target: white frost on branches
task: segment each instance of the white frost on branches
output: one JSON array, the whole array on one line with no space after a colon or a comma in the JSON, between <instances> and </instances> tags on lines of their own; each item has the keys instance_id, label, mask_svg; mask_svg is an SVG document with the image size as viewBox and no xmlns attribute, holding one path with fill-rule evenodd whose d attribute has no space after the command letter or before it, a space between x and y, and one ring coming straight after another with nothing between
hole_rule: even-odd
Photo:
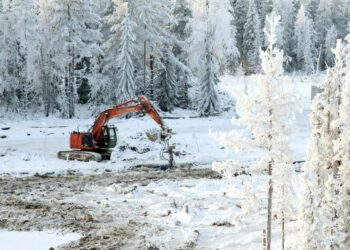
<instances>
[{"instance_id":1,"label":"white frost on branches","mask_svg":"<svg viewBox=\"0 0 350 250\"><path fill-rule=\"evenodd\" d=\"M269 27L266 37L269 45L265 51L260 50L261 66L264 73L252 76L252 78L256 84L254 91L248 95L243 92L237 100L237 111L239 116L238 120L233 119L233 122L238 122L242 127L243 130L217 133L211 133L222 145L238 153L248 152L254 150L262 151L264 155L257 166L261 169L269 170L269 186L276 186L274 198L276 206L272 209L279 215L278 219L287 219L291 214L292 207L290 203L293 193L291 189L291 181L293 177L294 170L292 164L291 152L289 143L291 135L293 131L294 115L299 109L295 92L291 89L284 87L284 82L287 78L283 76L283 62L284 60L283 51L276 47L277 38L276 34L276 30L279 24L280 18L274 13L266 19ZM236 164L231 164L223 163L223 167L237 169ZM215 169L218 169L218 163L215 163Z\"/></svg>"}]
</instances>

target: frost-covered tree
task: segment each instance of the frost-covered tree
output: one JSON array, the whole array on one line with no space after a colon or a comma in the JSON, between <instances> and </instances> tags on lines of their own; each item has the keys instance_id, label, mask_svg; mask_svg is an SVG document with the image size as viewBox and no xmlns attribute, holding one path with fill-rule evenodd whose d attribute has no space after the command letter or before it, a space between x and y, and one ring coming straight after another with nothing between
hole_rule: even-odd
<instances>
[{"instance_id":1,"label":"frost-covered tree","mask_svg":"<svg viewBox=\"0 0 350 250\"><path fill-rule=\"evenodd\" d=\"M40 41L41 41L39 51L40 51L39 62L40 66L39 77L42 87L41 96L44 109L45 116L47 117L53 112L57 99L57 88L55 87L58 83L54 82L53 71L53 64L51 58L53 49L51 44L52 38L51 13L52 9L49 0L39 0L38 3L39 14L38 12L39 33L41 34Z\"/></svg>"},{"instance_id":2,"label":"frost-covered tree","mask_svg":"<svg viewBox=\"0 0 350 250\"><path fill-rule=\"evenodd\" d=\"M233 64L238 64L239 52L236 46L236 29L233 23L234 22L234 18L232 14L231 4L229 0L206 0L204 1L193 1L196 2L193 8L193 17L192 24L193 30L191 40L191 45L190 49L191 53L190 63L194 73L199 74L202 68L203 61L202 60L205 56L203 46L203 42L206 38L206 34L208 23L216 27L215 31L212 35L213 52L217 63L218 64L220 73L227 71L235 71L231 68Z\"/></svg>"},{"instance_id":3,"label":"frost-covered tree","mask_svg":"<svg viewBox=\"0 0 350 250\"><path fill-rule=\"evenodd\" d=\"M277 47L283 49L284 45L284 40L283 35L284 31L283 29L282 22L280 22L276 28L276 36L277 40L276 45ZM266 28L265 26L264 30L268 31L264 33L269 34L269 23L266 23ZM265 38L266 43L263 47L268 46L268 40L269 39ZM272 14L274 15L278 15L277 12L274 11ZM267 15L266 19L268 17Z\"/></svg>"},{"instance_id":4,"label":"frost-covered tree","mask_svg":"<svg viewBox=\"0 0 350 250\"><path fill-rule=\"evenodd\" d=\"M109 28L107 37L104 41L103 48L104 51L103 70L104 75L106 75L106 79L104 79L102 89L96 89L96 93L98 93L113 86L116 87L117 84L116 77L117 72L120 72L116 63L116 58L118 57L120 50L119 46L121 42L120 35L121 23L123 18L123 14L126 13L126 6L128 14L131 10L129 5L120 0L113 0L112 5L113 9L110 14L105 16L104 20L106 24L106 28ZM116 101L115 94L110 93L107 98L106 102L110 101L114 102Z\"/></svg>"},{"instance_id":5,"label":"frost-covered tree","mask_svg":"<svg viewBox=\"0 0 350 250\"><path fill-rule=\"evenodd\" d=\"M302 191L303 193L301 201L300 213L299 220L300 238L300 242L299 249L307 250L312 249L318 249L321 245L323 240L322 235L322 222L319 208L321 203L320 196L319 186L318 181L318 176L310 171L310 173L305 174L302 185ZM314 139L313 143L317 142L317 138L312 138Z\"/></svg>"},{"instance_id":6,"label":"frost-covered tree","mask_svg":"<svg viewBox=\"0 0 350 250\"><path fill-rule=\"evenodd\" d=\"M198 110L201 116L208 116L216 114L220 111L220 106L219 97L217 91L217 84L219 83L217 67L214 60L212 39L213 37L213 30L208 30L206 35L205 46L205 58L203 58L205 61L203 72L200 81L198 101Z\"/></svg>"},{"instance_id":7,"label":"frost-covered tree","mask_svg":"<svg viewBox=\"0 0 350 250\"><path fill-rule=\"evenodd\" d=\"M17 0L13 0L13 8L16 19L16 32L18 36L17 41L20 45L20 54L22 59L21 61L19 77L20 85L17 91L21 109L28 109L33 105L38 104L39 100L33 92L40 90L37 85L39 68L38 61L39 56L38 51L40 42L38 30L37 9L36 2L32 0L21 1Z\"/></svg>"},{"instance_id":8,"label":"frost-covered tree","mask_svg":"<svg viewBox=\"0 0 350 250\"><path fill-rule=\"evenodd\" d=\"M344 249L350 247L350 178L350 170L349 166L350 156L350 146L349 142L350 130L350 87L349 72L348 70L350 65L349 56L349 43L347 46L347 50L343 51L343 57L348 57L346 60L346 67L344 67L344 76L343 85L341 93L341 103L339 107L339 119L335 123L339 128L339 137L335 144L334 150L337 154L336 158L340 163L339 170L338 174L340 183L339 193L339 197L341 210L337 214L339 218L340 224L340 228L345 240L344 242L345 246ZM339 49L335 49L335 53L339 53ZM335 56L338 58L338 55Z\"/></svg>"},{"instance_id":9,"label":"frost-covered tree","mask_svg":"<svg viewBox=\"0 0 350 250\"><path fill-rule=\"evenodd\" d=\"M332 25L327 31L325 39L324 47L325 51L325 62L328 67L332 67L334 64L334 55L332 49L335 47L337 38L337 31L334 25Z\"/></svg>"},{"instance_id":10,"label":"frost-covered tree","mask_svg":"<svg viewBox=\"0 0 350 250\"><path fill-rule=\"evenodd\" d=\"M193 16L192 11L189 4L186 0L176 0L175 5L173 12L173 15L175 19L175 23L171 25L171 33L175 36L178 41L174 46L173 49L174 56L183 64L188 65L189 63L189 49L190 39L192 31L191 24L191 20ZM179 97L179 103L181 107L185 108L189 107L190 102L188 92L190 79L190 75L179 68L176 68L176 83L178 87Z\"/></svg>"},{"instance_id":11,"label":"frost-covered tree","mask_svg":"<svg viewBox=\"0 0 350 250\"><path fill-rule=\"evenodd\" d=\"M331 12L333 23L336 27L337 31L341 37L345 37L347 35L347 31L346 28L348 20L347 17L347 7L349 7L349 3L348 0L330 0L331 4Z\"/></svg>"},{"instance_id":12,"label":"frost-covered tree","mask_svg":"<svg viewBox=\"0 0 350 250\"><path fill-rule=\"evenodd\" d=\"M330 45L325 43L330 41L326 41L326 36L331 34L329 32L332 26L331 2L327 0L320 0L319 5L318 3L317 13L315 17L315 29L317 34L318 42L318 48L320 55L319 62L321 70L322 69L324 69L324 65L326 60L327 54L328 52L328 57L332 54L330 50L332 50L326 46ZM334 34L336 32L331 32Z\"/></svg>"},{"instance_id":13,"label":"frost-covered tree","mask_svg":"<svg viewBox=\"0 0 350 250\"><path fill-rule=\"evenodd\" d=\"M156 84L155 80L157 76L157 72L162 64L161 60L163 56L164 48L164 44L174 45L175 41L174 37L170 35L169 26L173 19L170 13L171 9L170 2L165 0L156 0L152 1L144 0L136 0L128 2L134 19L136 23L136 27L135 32L139 35L137 36L138 44L138 51L140 51L139 58L143 59L139 63L142 74L143 87L140 92L147 95L151 99L156 100Z\"/></svg>"},{"instance_id":14,"label":"frost-covered tree","mask_svg":"<svg viewBox=\"0 0 350 250\"><path fill-rule=\"evenodd\" d=\"M350 185L350 171L349 167L350 155L350 148L349 143L345 142L350 134L349 124L349 113L344 113L349 111L350 106L349 101L349 96L350 90L349 85L349 81L348 79L344 88L343 101L340 111L341 109L342 131L340 137L340 158L342 162L339 168L339 173L341 185L339 195L341 204L338 206L342 208L338 215L340 217L341 225L341 230L345 235L345 240L344 244L348 247L350 247Z\"/></svg>"},{"instance_id":15,"label":"frost-covered tree","mask_svg":"<svg viewBox=\"0 0 350 250\"><path fill-rule=\"evenodd\" d=\"M315 66L315 33L312 20L306 15L305 9L304 5L301 5L300 9L299 9L295 25L295 32L296 46L295 48L298 66L298 68L308 73L313 73Z\"/></svg>"},{"instance_id":16,"label":"frost-covered tree","mask_svg":"<svg viewBox=\"0 0 350 250\"><path fill-rule=\"evenodd\" d=\"M76 90L77 79L80 75L77 69L77 64L82 63L82 59L86 58L90 58L98 56L102 53L99 46L102 37L99 30L100 22L100 17L94 12L95 8L95 1L89 0L52 0L51 3L53 16L51 21L52 31L53 61L54 67L55 80L61 83L60 90L60 105L62 109L62 116L68 118L72 118L75 116Z\"/></svg>"},{"instance_id":17,"label":"frost-covered tree","mask_svg":"<svg viewBox=\"0 0 350 250\"><path fill-rule=\"evenodd\" d=\"M261 19L261 27L265 27L265 21L267 16L270 15L273 10L274 4L274 0L258 0L257 2L256 0L257 9Z\"/></svg>"},{"instance_id":18,"label":"frost-covered tree","mask_svg":"<svg viewBox=\"0 0 350 250\"><path fill-rule=\"evenodd\" d=\"M330 163L329 158L331 153L332 145L329 145L331 142L327 133L325 122L327 122L327 113L325 113L325 102L329 96L330 80L324 85L327 87L321 95L316 96L313 102L312 111L310 120L312 128L311 139L308 147L307 160L304 168L305 173L303 177L303 198L301 202L299 222L300 234L301 242L300 249L317 249L322 245L324 240L322 226L323 225L321 204L324 196L324 188L329 172L328 168Z\"/></svg>"},{"instance_id":19,"label":"frost-covered tree","mask_svg":"<svg viewBox=\"0 0 350 250\"><path fill-rule=\"evenodd\" d=\"M243 41L243 64L245 68L248 73L254 73L258 72L260 68L259 59L259 51L262 45L261 22L260 18L255 5L255 0L250 0L247 15L247 20L244 26Z\"/></svg>"},{"instance_id":20,"label":"frost-covered tree","mask_svg":"<svg viewBox=\"0 0 350 250\"><path fill-rule=\"evenodd\" d=\"M119 54L116 61L117 67L116 79L112 83L111 89L117 90L115 92L111 91L113 96L112 99L117 103L122 103L128 100L136 98L136 85L135 81L134 70L135 70L133 57L135 48L136 37L134 33L135 24L131 18L127 5L124 16L120 26L121 40L119 48Z\"/></svg>"},{"instance_id":21,"label":"frost-covered tree","mask_svg":"<svg viewBox=\"0 0 350 250\"><path fill-rule=\"evenodd\" d=\"M323 84L323 92L314 99L313 108L311 119L312 125L312 135L308 151L308 155L307 162L305 166L305 178L309 189L304 190L304 196L308 197L311 193L312 200L308 199L304 200L302 206L302 218L306 219L306 222L301 220L301 234L303 238L302 249L345 249L342 245L342 233L340 230L340 223L339 198L340 184L338 178L338 171L344 146L340 133L339 126L342 124L339 112L340 108L341 100L339 99L341 91L339 88L344 69L343 56L343 48L339 40L334 50L335 58L335 66L327 70L327 77Z\"/></svg>"},{"instance_id":22,"label":"frost-covered tree","mask_svg":"<svg viewBox=\"0 0 350 250\"><path fill-rule=\"evenodd\" d=\"M319 247L323 249L346 249L346 248L343 242L344 240L344 235L341 231L340 223L342 222L339 216L342 209L340 205L340 200L338 196L339 191L340 187L340 182L334 174L330 174L325 184L325 193L322 202L322 206L324 207L323 212L322 220L323 240Z\"/></svg>"},{"instance_id":23,"label":"frost-covered tree","mask_svg":"<svg viewBox=\"0 0 350 250\"><path fill-rule=\"evenodd\" d=\"M1 33L0 65L1 84L0 95L2 95L2 99L8 110L16 111L23 110L30 108L32 104L38 104L39 100L34 92L38 89L35 88L37 73L39 68L38 61L38 53L39 37L35 2L31 0L24 1L14 0L4 0L1 7L0 20L2 28Z\"/></svg>"},{"instance_id":24,"label":"frost-covered tree","mask_svg":"<svg viewBox=\"0 0 350 250\"><path fill-rule=\"evenodd\" d=\"M285 53L289 58L287 62L287 69L290 70L292 65L292 61L294 57L295 59L294 52L294 30L295 18L294 13L295 11L293 1L287 0L283 1L274 1L275 4L274 11L281 16L281 24L283 31L283 47L282 47ZM279 5L276 4L279 3Z\"/></svg>"},{"instance_id":25,"label":"frost-covered tree","mask_svg":"<svg viewBox=\"0 0 350 250\"><path fill-rule=\"evenodd\" d=\"M178 96L176 83L177 85L176 78L176 70L177 66L176 62L177 60L171 52L169 51L167 54L166 51L164 57L162 58L163 68L157 80L158 80L158 100L160 109L164 111L171 112L175 109L174 108L178 101Z\"/></svg>"},{"instance_id":26,"label":"frost-covered tree","mask_svg":"<svg viewBox=\"0 0 350 250\"><path fill-rule=\"evenodd\" d=\"M236 33L237 49L238 47L240 53L242 54L243 46L244 25L246 21L246 17L248 9L247 3L249 3L245 0L239 0L235 1L232 1L234 16L234 24L236 29Z\"/></svg>"},{"instance_id":27,"label":"frost-covered tree","mask_svg":"<svg viewBox=\"0 0 350 250\"><path fill-rule=\"evenodd\" d=\"M268 37L269 44L266 50L261 52L261 66L263 70L262 74L254 75L252 78L256 84L253 93L248 95L244 93L238 98L236 106L239 117L237 122L243 126L243 130L219 133L213 134L223 146L232 149L236 152L243 152L247 153L257 149L263 153L263 157L257 164L259 170L267 170L268 174L267 197L267 249L271 249L272 211L278 212L279 218L283 224L283 213L287 216L290 206L290 202L284 199L290 195L291 196L289 182L283 182L291 169L291 153L289 143L289 137L293 126L294 112L298 110L297 100L294 92L283 87L285 78L282 79L283 73L283 62L284 60L283 51L276 47L277 38L276 31L280 18L273 15L266 19L270 27ZM273 211L273 198L283 203L280 206L275 206ZM272 196L275 185L281 190L275 189L274 198ZM278 177L282 177L280 183Z\"/></svg>"},{"instance_id":28,"label":"frost-covered tree","mask_svg":"<svg viewBox=\"0 0 350 250\"><path fill-rule=\"evenodd\" d=\"M21 66L22 62L19 40L18 36L12 31L17 28L16 23L16 13L14 9L14 5L13 1L9 0L2 1L1 26L2 39L1 40L0 60L1 94L1 100L7 111L15 111L18 103L18 98L16 94L16 89L19 87L20 83Z\"/></svg>"}]
</instances>

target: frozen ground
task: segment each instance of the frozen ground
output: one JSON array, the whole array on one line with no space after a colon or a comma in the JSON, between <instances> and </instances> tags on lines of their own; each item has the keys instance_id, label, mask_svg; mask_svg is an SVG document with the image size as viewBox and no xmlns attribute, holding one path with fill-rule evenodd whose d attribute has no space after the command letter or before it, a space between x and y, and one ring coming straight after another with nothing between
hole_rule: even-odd
<instances>
[{"instance_id":1,"label":"frozen ground","mask_svg":"<svg viewBox=\"0 0 350 250\"><path fill-rule=\"evenodd\" d=\"M78 240L81 236L79 234L69 233L71 234L62 235L58 233L52 232L16 232L0 231L0 240L2 249L11 250L17 250L21 249L32 250L48 250L49 248L53 248L59 245L69 243L69 242Z\"/></svg>"},{"instance_id":2,"label":"frozen ground","mask_svg":"<svg viewBox=\"0 0 350 250\"><path fill-rule=\"evenodd\" d=\"M53 118L24 119L7 115L5 119L0 117L0 137L7 137L0 140L0 174L29 174L53 172L64 172L68 170L91 172L110 170L114 171L126 169L131 166L148 163L161 164L167 162L160 159L161 145L148 142L144 131L158 127L149 117L125 119L116 119L111 122L119 129L119 144L112 155L113 161L101 163L91 163L67 162L57 159L57 151L69 149L69 133L74 130L86 131L93 122L92 118L86 119L87 115L85 110L83 119L65 120ZM213 160L219 161L227 159L240 159L241 157L223 148L207 135L210 128L214 131L223 131L232 129L236 126L230 122L234 112L227 112L217 117L203 118L191 118L195 113L181 110L177 110L172 114L165 115L169 117L178 117L182 119L166 119L166 123L176 133L171 140L176 146L179 155L176 159L177 163L195 163L199 165L210 165ZM306 143L309 135L310 86L323 76L313 78L299 77L291 77L292 82L285 85L295 87L299 91L304 112L297 114L297 124L298 130L295 135L292 145L295 153L295 160L301 160L305 158ZM250 87L249 78L236 78L228 76L222 79L222 86L235 94L245 83ZM1 130L8 127L10 130Z\"/></svg>"},{"instance_id":3,"label":"frozen ground","mask_svg":"<svg viewBox=\"0 0 350 250\"><path fill-rule=\"evenodd\" d=\"M262 231L265 221L264 186L265 176L256 177L240 176L232 180L223 180L209 169L212 162L230 159L252 160L252 155L244 158L224 149L208 136L208 130L221 131L232 129L236 126L230 122L233 112L227 112L217 117L205 118L189 118L195 114L178 110L172 114L166 114L181 119L166 119L167 124L176 132L171 141L176 147L178 154L176 161L179 165L183 162L183 169L160 171L143 167L134 169L133 166L152 164L159 165L166 163L159 155L162 145L149 143L144 134L145 130L157 127L149 117L117 120L112 121L119 129L119 144L113 154L113 161L98 163L69 162L56 159L57 152L68 148L69 132L75 129L86 130L93 120L84 118L72 120L51 119L20 120L16 117L0 121L0 128L11 128L7 130L0 130L0 136L7 136L0 143L0 229L19 230L39 230L50 229L81 233L83 237L78 241L62 247L68 249L98 248L137 249L205 249L258 249L261 245ZM309 77L292 76L292 81L285 86L294 88L300 93L300 101L304 111L297 115L297 129L292 142L296 160L304 160L309 134L310 86L321 81L323 76ZM227 76L222 79L222 86L234 93L246 83L249 91L251 87L249 80ZM246 200L249 188L257 195L256 207ZM287 227L289 233L286 241L293 239L295 232L295 222L290 222ZM279 241L274 241L274 249L279 249ZM278 224L273 232L278 235ZM254 215L247 216L247 211Z\"/></svg>"}]
</instances>

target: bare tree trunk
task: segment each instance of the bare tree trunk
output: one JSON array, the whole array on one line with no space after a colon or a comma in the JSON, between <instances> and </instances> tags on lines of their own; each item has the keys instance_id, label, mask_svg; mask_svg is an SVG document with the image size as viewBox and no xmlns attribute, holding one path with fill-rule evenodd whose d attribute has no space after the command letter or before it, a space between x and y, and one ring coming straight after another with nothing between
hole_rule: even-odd
<instances>
[{"instance_id":1,"label":"bare tree trunk","mask_svg":"<svg viewBox=\"0 0 350 250\"><path fill-rule=\"evenodd\" d=\"M75 87L74 67L75 63L75 59L74 48L72 48L71 57L71 61L69 65L69 70L68 74L69 74L68 78L69 90L69 97L68 101L69 105L69 117L70 119L74 117L75 115L75 108L74 101L75 97L74 93Z\"/></svg>"},{"instance_id":2,"label":"bare tree trunk","mask_svg":"<svg viewBox=\"0 0 350 250\"><path fill-rule=\"evenodd\" d=\"M268 184L268 199L267 214L268 212L267 219L267 237L266 242L267 240L266 246L266 250L271 250L271 237L272 225L271 227L272 221L272 196L273 192L272 173L272 162L269 163L268 172L269 179Z\"/></svg>"},{"instance_id":3,"label":"bare tree trunk","mask_svg":"<svg viewBox=\"0 0 350 250\"><path fill-rule=\"evenodd\" d=\"M286 249L285 248L285 221L284 210L282 213L282 250Z\"/></svg>"},{"instance_id":4,"label":"bare tree trunk","mask_svg":"<svg viewBox=\"0 0 350 250\"><path fill-rule=\"evenodd\" d=\"M75 57L74 45L70 45L69 50L70 61L68 67L68 75L67 79L68 83L68 113L69 119L73 118L75 116L74 97L74 90L75 88L74 83L75 85L74 77ZM68 21L70 24L71 20L70 5L68 5ZM73 29L69 31L70 42L72 41Z\"/></svg>"},{"instance_id":5,"label":"bare tree trunk","mask_svg":"<svg viewBox=\"0 0 350 250\"><path fill-rule=\"evenodd\" d=\"M146 82L146 63L147 53L146 55L147 51L147 42L145 39L144 44L144 76L143 74L144 80L143 78L144 83L142 93L144 96L146 93L146 87L147 89L146 85L147 87Z\"/></svg>"},{"instance_id":6,"label":"bare tree trunk","mask_svg":"<svg viewBox=\"0 0 350 250\"><path fill-rule=\"evenodd\" d=\"M150 74L151 72L150 81L150 99L153 100L155 99L154 86L154 57L152 53L150 56Z\"/></svg>"},{"instance_id":7,"label":"bare tree trunk","mask_svg":"<svg viewBox=\"0 0 350 250\"><path fill-rule=\"evenodd\" d=\"M272 205L273 185L272 179L273 163L273 159L270 159L270 161L268 167L268 179L269 177L268 184L268 197L267 216L267 229L266 250L271 250L271 241L272 221ZM272 136L270 133L268 137L270 141L269 146L269 151L271 154L272 146L272 142L271 144ZM271 131L273 126L273 122L270 118L269 125L269 130ZM273 113L273 109L269 109L269 116L272 117Z\"/></svg>"}]
</instances>

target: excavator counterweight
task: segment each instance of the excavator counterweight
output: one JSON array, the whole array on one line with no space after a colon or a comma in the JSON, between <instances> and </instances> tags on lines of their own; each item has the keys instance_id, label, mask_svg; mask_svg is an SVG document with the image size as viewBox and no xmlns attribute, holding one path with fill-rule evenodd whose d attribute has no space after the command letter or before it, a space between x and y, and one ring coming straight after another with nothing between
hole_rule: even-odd
<instances>
[{"instance_id":1,"label":"excavator counterweight","mask_svg":"<svg viewBox=\"0 0 350 250\"><path fill-rule=\"evenodd\" d=\"M172 130L166 127L161 117L151 103L146 97L142 96L135 100L131 100L104 111L98 116L93 125L87 132L79 132L75 131L70 134L70 145L71 151L60 151L58 154L58 158L65 160L92 161L96 161L109 160L111 155L111 149L117 145L117 128L107 125L108 121L114 118L129 114L135 112L145 112L162 128L159 136L160 140L167 142L170 138L172 134Z\"/></svg>"}]
</instances>

